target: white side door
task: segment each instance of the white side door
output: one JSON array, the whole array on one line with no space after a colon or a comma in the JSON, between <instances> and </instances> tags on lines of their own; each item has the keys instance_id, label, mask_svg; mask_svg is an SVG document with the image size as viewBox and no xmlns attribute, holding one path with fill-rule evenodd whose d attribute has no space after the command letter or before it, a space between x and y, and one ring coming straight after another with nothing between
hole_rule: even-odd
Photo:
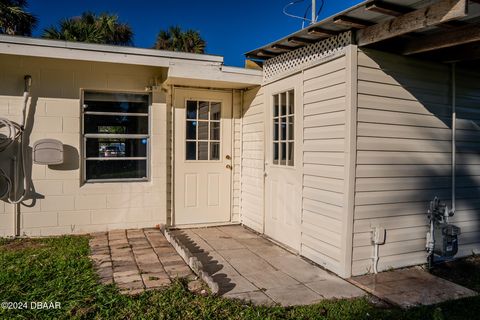
<instances>
[{"instance_id":1,"label":"white side door","mask_svg":"<svg viewBox=\"0 0 480 320\"><path fill-rule=\"evenodd\" d=\"M176 89L174 99L175 125L175 173L174 186L175 194L174 225L197 224L227 222L231 220L231 184L232 164L231 155L232 135L231 131L232 113L232 94L222 92L180 89Z\"/></svg>"},{"instance_id":2,"label":"white side door","mask_svg":"<svg viewBox=\"0 0 480 320\"><path fill-rule=\"evenodd\" d=\"M266 112L265 173L265 234L274 239L297 251L300 251L301 225L302 166L303 116L301 81L301 76L297 75L270 85L266 91Z\"/></svg>"}]
</instances>

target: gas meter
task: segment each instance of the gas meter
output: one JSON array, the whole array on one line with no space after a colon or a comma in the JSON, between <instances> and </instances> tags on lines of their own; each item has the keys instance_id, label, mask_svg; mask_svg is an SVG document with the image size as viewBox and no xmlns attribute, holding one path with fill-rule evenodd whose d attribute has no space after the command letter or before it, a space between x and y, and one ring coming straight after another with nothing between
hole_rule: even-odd
<instances>
[{"instance_id":1,"label":"gas meter","mask_svg":"<svg viewBox=\"0 0 480 320\"><path fill-rule=\"evenodd\" d=\"M431 268L434 261L434 254L444 258L452 258L458 251L458 236L461 232L460 228L448 222L449 217L454 216L454 211L448 209L448 206L438 198L436 197L430 203L428 211L428 216L430 224L430 229L427 235L427 240L426 247L428 254L428 260L429 268Z\"/></svg>"}]
</instances>

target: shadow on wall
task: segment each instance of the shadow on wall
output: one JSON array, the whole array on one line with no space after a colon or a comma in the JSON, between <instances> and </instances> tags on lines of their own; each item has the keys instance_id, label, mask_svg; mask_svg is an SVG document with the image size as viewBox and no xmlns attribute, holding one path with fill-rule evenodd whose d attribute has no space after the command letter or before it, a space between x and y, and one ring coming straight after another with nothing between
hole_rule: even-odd
<instances>
[{"instance_id":1,"label":"shadow on wall","mask_svg":"<svg viewBox=\"0 0 480 320\"><path fill-rule=\"evenodd\" d=\"M452 192L452 89L451 66L431 63L411 58L382 53L372 50L363 50L367 57L359 60L358 141L358 153L357 182L361 181L365 186L357 192L357 199L365 199L356 203L356 207L392 204L399 208L402 203L408 204L417 203L426 209L422 212L383 212L381 218L405 216L404 226L397 226L392 221L390 229L419 227L418 224L408 225L408 215L424 214L425 228L428 223L426 212L429 201L437 196L446 202L451 208ZM459 238L459 253L463 250L462 256L480 250L480 73L468 70L468 63L456 67L456 109L457 115L456 128L456 215L450 220L462 228L462 234ZM420 236L412 234L408 240L418 240L419 247L408 252L425 251ZM396 254L385 248L384 255ZM366 185L369 179L371 183L369 190Z\"/></svg>"},{"instance_id":2,"label":"shadow on wall","mask_svg":"<svg viewBox=\"0 0 480 320\"><path fill-rule=\"evenodd\" d=\"M80 158L78 150L73 146L65 144L63 146L63 162L62 164L52 165L48 165L48 168L51 170L66 171L75 170L79 169L80 165Z\"/></svg>"}]
</instances>

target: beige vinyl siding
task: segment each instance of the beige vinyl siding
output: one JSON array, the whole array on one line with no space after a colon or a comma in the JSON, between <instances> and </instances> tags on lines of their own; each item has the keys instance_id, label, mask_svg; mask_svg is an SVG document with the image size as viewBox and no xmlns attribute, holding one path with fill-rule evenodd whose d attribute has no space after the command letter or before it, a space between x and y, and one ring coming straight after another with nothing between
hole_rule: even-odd
<instances>
[{"instance_id":1,"label":"beige vinyl siding","mask_svg":"<svg viewBox=\"0 0 480 320\"><path fill-rule=\"evenodd\" d=\"M232 129L233 131L232 158L232 222L240 222L240 208L241 186L241 140L242 124L241 120L242 116L242 99L240 91L233 91L233 110Z\"/></svg>"},{"instance_id":2,"label":"beige vinyl siding","mask_svg":"<svg viewBox=\"0 0 480 320\"><path fill-rule=\"evenodd\" d=\"M456 102L457 124L456 136L457 152L456 162L457 185L456 192L457 196L456 215L450 220L455 224L462 228L462 233L459 237L459 256L464 256L480 252L480 134L480 72L464 68L458 67L456 77Z\"/></svg>"},{"instance_id":3,"label":"beige vinyl siding","mask_svg":"<svg viewBox=\"0 0 480 320\"><path fill-rule=\"evenodd\" d=\"M343 256L344 245L343 240L343 232L346 221L346 201L345 197L346 165L346 138L347 114L346 110L347 100L347 59L345 55L304 71L303 86L304 121L303 140L303 206L301 232L301 254L315 262L339 274L343 274L345 270Z\"/></svg>"},{"instance_id":4,"label":"beige vinyl siding","mask_svg":"<svg viewBox=\"0 0 480 320\"><path fill-rule=\"evenodd\" d=\"M264 112L264 99L263 89L253 89L244 92L244 102L242 115L241 136L242 149L241 160L241 202L240 206L241 222L245 225L259 232L263 232L264 204L264 139L265 135Z\"/></svg>"},{"instance_id":5,"label":"beige vinyl siding","mask_svg":"<svg viewBox=\"0 0 480 320\"><path fill-rule=\"evenodd\" d=\"M446 65L423 62L409 58L374 51L367 50L358 52L358 94L357 159L355 191L354 229L352 275L364 274L371 271L373 250L370 240L372 226L381 226L387 228L387 242L379 248L379 270L425 263L425 237L427 229L426 209L430 200L437 196L446 201L450 207L451 193L451 86L450 68ZM460 238L460 254L467 254L478 247L478 217L471 211L478 209L479 203L468 198L478 197L478 189L480 178L478 132L471 120L461 119L460 113L457 121L458 161L457 215L451 220L461 227L464 233ZM473 81L475 75L470 74L471 79L458 73L458 109L464 111L464 118L470 117L479 107L478 79ZM464 89L467 83L471 88Z\"/></svg>"}]
</instances>

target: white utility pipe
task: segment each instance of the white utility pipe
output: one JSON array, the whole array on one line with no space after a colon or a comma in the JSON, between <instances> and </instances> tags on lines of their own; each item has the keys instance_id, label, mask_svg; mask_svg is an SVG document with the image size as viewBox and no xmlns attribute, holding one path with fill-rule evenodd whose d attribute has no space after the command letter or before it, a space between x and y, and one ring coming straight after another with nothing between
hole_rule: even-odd
<instances>
[{"instance_id":1,"label":"white utility pipe","mask_svg":"<svg viewBox=\"0 0 480 320\"><path fill-rule=\"evenodd\" d=\"M452 187L452 206L451 211L454 215L456 208L456 116L456 67L455 63L452 63L452 104L452 122L451 126L452 134L452 170L451 174L452 182L451 189Z\"/></svg>"},{"instance_id":2,"label":"white utility pipe","mask_svg":"<svg viewBox=\"0 0 480 320\"><path fill-rule=\"evenodd\" d=\"M379 253L379 245L380 244L376 243L374 245L374 255L373 268L374 274L376 274L378 273L378 269Z\"/></svg>"}]
</instances>

